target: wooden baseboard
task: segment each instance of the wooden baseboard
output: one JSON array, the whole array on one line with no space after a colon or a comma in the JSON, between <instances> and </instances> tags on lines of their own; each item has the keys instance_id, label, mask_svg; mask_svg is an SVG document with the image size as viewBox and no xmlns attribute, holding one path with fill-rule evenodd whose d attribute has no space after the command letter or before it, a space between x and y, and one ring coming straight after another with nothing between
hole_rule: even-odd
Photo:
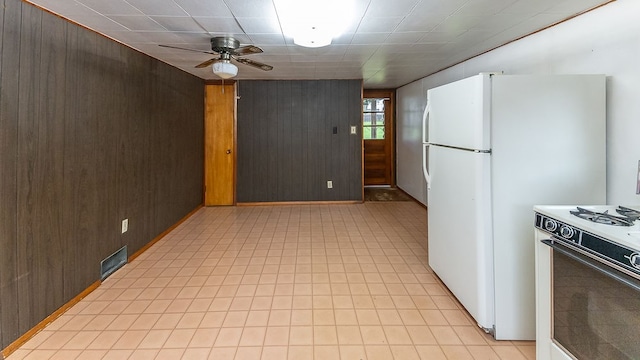
<instances>
[{"instance_id":1,"label":"wooden baseboard","mask_svg":"<svg viewBox=\"0 0 640 360\"><path fill-rule=\"evenodd\" d=\"M2 358L7 357L25 343L38 333L73 306L100 286L101 282L98 280L92 284L79 294L73 298L40 322L1 351Z\"/></svg>"},{"instance_id":2,"label":"wooden baseboard","mask_svg":"<svg viewBox=\"0 0 640 360\"><path fill-rule=\"evenodd\" d=\"M31 329L17 339L0 352L0 360L2 360L7 357L34 336L42 330L49 324L100 286L101 281L98 280L92 284L79 294L66 303ZM154 244L165 236L171 231L181 224L204 206L201 203L199 206L190 212L176 223L166 230L161 233L140 249L129 257L127 261L131 262Z\"/></svg>"},{"instance_id":3,"label":"wooden baseboard","mask_svg":"<svg viewBox=\"0 0 640 360\"><path fill-rule=\"evenodd\" d=\"M238 206L272 206L295 205L333 205L356 204L363 203L363 201L355 200L350 200L348 201L304 201L282 202L244 202L235 204Z\"/></svg>"}]
</instances>

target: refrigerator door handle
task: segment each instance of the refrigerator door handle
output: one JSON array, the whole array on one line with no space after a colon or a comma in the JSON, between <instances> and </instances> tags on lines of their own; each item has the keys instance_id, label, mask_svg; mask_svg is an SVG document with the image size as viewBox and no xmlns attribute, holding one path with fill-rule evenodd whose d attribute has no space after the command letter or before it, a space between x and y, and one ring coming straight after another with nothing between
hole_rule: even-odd
<instances>
[{"instance_id":1,"label":"refrigerator door handle","mask_svg":"<svg viewBox=\"0 0 640 360\"><path fill-rule=\"evenodd\" d=\"M423 144L423 155L422 168L424 177L426 181L427 186L427 190L430 190L431 178L427 168L427 152L429 144Z\"/></svg>"},{"instance_id":2,"label":"refrigerator door handle","mask_svg":"<svg viewBox=\"0 0 640 360\"><path fill-rule=\"evenodd\" d=\"M430 116L430 104L428 101L424 111L422 121L422 140L423 144L428 142L427 137L428 127L428 123Z\"/></svg>"}]
</instances>

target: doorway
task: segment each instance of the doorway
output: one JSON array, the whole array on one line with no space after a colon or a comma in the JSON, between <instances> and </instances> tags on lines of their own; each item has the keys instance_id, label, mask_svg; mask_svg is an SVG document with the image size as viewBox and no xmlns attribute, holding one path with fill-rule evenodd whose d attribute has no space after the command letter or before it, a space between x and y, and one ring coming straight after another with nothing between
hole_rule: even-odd
<instances>
[{"instance_id":1,"label":"doorway","mask_svg":"<svg viewBox=\"0 0 640 360\"><path fill-rule=\"evenodd\" d=\"M394 108L395 92L392 90L364 90L363 95L363 127L362 131L363 137L364 167L364 186L395 186L394 135Z\"/></svg>"}]
</instances>

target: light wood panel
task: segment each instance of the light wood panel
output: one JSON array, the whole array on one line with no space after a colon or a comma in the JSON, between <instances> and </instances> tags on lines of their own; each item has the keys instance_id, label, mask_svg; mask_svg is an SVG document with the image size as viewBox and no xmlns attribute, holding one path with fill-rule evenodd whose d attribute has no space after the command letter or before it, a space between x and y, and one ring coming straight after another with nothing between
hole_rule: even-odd
<instances>
[{"instance_id":1,"label":"light wood panel","mask_svg":"<svg viewBox=\"0 0 640 360\"><path fill-rule=\"evenodd\" d=\"M235 201L235 134L236 102L235 85L215 85L207 84L205 88L205 206L222 205L233 205Z\"/></svg>"}]
</instances>

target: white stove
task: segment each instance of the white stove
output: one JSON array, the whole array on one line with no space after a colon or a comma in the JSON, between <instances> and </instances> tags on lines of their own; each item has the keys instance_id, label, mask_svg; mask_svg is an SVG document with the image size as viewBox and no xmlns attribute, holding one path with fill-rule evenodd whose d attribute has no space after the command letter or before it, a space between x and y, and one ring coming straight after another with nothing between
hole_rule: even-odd
<instances>
[{"instance_id":1,"label":"white stove","mask_svg":"<svg viewBox=\"0 0 640 360\"><path fill-rule=\"evenodd\" d=\"M640 206L617 206L600 205L596 206L534 206L534 223L536 238L536 318L537 360L640 359L640 338L637 334L640 329Z\"/></svg>"}]
</instances>

